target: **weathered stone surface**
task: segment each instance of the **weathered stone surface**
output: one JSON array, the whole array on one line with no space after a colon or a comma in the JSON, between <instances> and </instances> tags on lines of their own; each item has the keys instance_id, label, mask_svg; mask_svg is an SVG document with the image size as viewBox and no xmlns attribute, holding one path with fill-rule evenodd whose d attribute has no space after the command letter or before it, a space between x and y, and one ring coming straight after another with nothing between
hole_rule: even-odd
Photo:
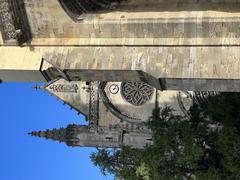
<instances>
[{"instance_id":1,"label":"weathered stone surface","mask_svg":"<svg viewBox=\"0 0 240 180\"><path fill-rule=\"evenodd\" d=\"M31 133L34 135L64 142L71 146L121 147L125 145L141 148L146 144L152 144L151 133L143 124L151 114L156 105L173 107L177 114L188 116L188 110L193 101L203 101L209 95L213 95L218 91L229 91L240 92L240 0L125 0L114 4L108 3L105 9L101 5L97 7L96 1L90 1L95 5L79 11L71 1L60 0L23 0L25 9L14 8L18 3L12 4L13 0L0 0L0 22L6 22L2 26L0 38L0 80L7 81L51 81L45 88L50 92L78 111L84 114L89 121L89 126L81 126L73 125L57 130ZM8 31L12 34L22 32L17 27L24 30L25 22L29 22L29 26L31 41L24 44L20 47L9 46L12 39L18 36L7 36ZM137 89L128 86L138 83ZM3 6L4 2L11 2L10 6ZM22 12L26 12L26 17L20 18ZM187 92L191 90L208 92ZM7 17L2 13L8 11ZM180 91L164 91L166 90L182 90ZM70 14L74 13L75 18ZM80 3L88 2L84 0Z\"/></svg>"},{"instance_id":2,"label":"weathered stone surface","mask_svg":"<svg viewBox=\"0 0 240 180\"><path fill-rule=\"evenodd\" d=\"M168 1L160 0L147 2L131 0L122 2L118 7L106 13L91 14L85 17L82 21L76 22L72 21L65 12L57 0L50 1L44 0L35 1L31 0L24 0L27 14L31 29L32 34L31 51L40 53L46 61L63 70L70 69L69 76L75 76L73 80L98 81L125 81L130 80L134 81L141 80L161 89L157 78L164 78L235 79L239 79L239 69L238 65L239 61L240 23L239 16L240 3L238 0L232 1L217 0L213 1L194 1L176 0ZM198 87L199 82L190 81L193 83L192 88L190 85L178 88L194 90ZM167 87L171 88L169 84Z\"/></svg>"},{"instance_id":3,"label":"weathered stone surface","mask_svg":"<svg viewBox=\"0 0 240 180\"><path fill-rule=\"evenodd\" d=\"M119 70L128 71L132 70L145 72L157 78L208 78L223 79L227 78L232 79L239 79L239 69L238 65L240 60L240 47L237 46L233 47L192 47L84 47L41 49L39 50L43 50L43 58L62 69L91 70L99 70L100 72L106 70Z\"/></svg>"},{"instance_id":4,"label":"weathered stone surface","mask_svg":"<svg viewBox=\"0 0 240 180\"><path fill-rule=\"evenodd\" d=\"M57 0L47 1L49 0L41 0L37 1L31 0L25 0L28 16L31 26L33 36L32 45L72 45L70 46L82 45L171 45L239 45L239 31L240 27L239 12L240 4L238 0L234 1L191 1L193 2L176 0L170 1L164 1L158 0L145 2L137 0L133 1L127 1L131 6L126 5L126 3L109 13L91 14L86 17L81 21L76 23L70 19L61 7Z\"/></svg>"},{"instance_id":5,"label":"weathered stone surface","mask_svg":"<svg viewBox=\"0 0 240 180\"><path fill-rule=\"evenodd\" d=\"M53 48L46 51L43 48L43 58L61 69L65 69L66 74L74 80L99 81L135 81L142 80L160 89L157 79L162 78L170 79L175 78L176 85L174 85L173 81L167 80L166 81L168 89L177 90L183 89L194 90L204 90L227 91L229 86L230 88L234 82L236 84L235 88L228 89L232 91L239 91L239 86L237 85L240 78L239 70L240 56L240 46L228 47L215 46L207 47L202 47L88 47L62 48ZM226 83L225 89L220 86L219 82ZM209 84L203 81L209 79ZM213 82L216 78L217 82ZM184 81L181 79L187 79Z\"/></svg>"}]
</instances>

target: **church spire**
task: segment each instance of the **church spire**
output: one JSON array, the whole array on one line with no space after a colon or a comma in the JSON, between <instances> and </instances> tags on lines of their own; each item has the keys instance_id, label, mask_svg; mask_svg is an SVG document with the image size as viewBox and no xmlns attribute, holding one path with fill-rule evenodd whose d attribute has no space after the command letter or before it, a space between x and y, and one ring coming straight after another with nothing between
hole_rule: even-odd
<instances>
[{"instance_id":1,"label":"church spire","mask_svg":"<svg viewBox=\"0 0 240 180\"><path fill-rule=\"evenodd\" d=\"M34 131L30 133L27 134L38 137L42 137L47 139L51 139L55 141L64 142L66 142L66 128L62 128L58 129L49 130L41 131Z\"/></svg>"},{"instance_id":2,"label":"church spire","mask_svg":"<svg viewBox=\"0 0 240 180\"><path fill-rule=\"evenodd\" d=\"M55 141L64 142L69 146L77 146L77 145L79 141L78 137L77 137L79 133L86 132L88 132L89 131L87 126L78 125L72 124L73 125L68 125L67 128L63 128L57 129L55 128L51 130L39 131L35 131L28 133L30 135L43 138L50 139Z\"/></svg>"}]
</instances>

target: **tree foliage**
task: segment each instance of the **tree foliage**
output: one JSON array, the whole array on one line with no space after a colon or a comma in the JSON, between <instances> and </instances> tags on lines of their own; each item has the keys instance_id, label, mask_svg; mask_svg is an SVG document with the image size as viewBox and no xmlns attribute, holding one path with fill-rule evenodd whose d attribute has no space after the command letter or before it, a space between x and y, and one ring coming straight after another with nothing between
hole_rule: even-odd
<instances>
[{"instance_id":1,"label":"tree foliage","mask_svg":"<svg viewBox=\"0 0 240 180\"><path fill-rule=\"evenodd\" d=\"M239 137L240 131L240 94L236 93L221 93L219 95L208 97L207 101L200 104L194 103L189 112L190 118L173 115L173 110L167 107L163 109L157 108L153 111L152 116L147 124L153 133L154 144L143 149L133 149L129 147L124 147L121 149L100 149L90 156L94 164L99 167L103 174L109 173L126 180L141 180L196 179L230 179L240 179L240 141Z\"/></svg>"}]
</instances>

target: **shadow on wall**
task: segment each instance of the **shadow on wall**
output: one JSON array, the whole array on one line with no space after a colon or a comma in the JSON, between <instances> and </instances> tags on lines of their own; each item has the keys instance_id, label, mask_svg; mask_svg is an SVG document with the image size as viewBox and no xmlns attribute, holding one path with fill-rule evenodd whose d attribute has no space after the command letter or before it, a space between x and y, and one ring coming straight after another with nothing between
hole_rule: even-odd
<instances>
[{"instance_id":1,"label":"shadow on wall","mask_svg":"<svg viewBox=\"0 0 240 180\"><path fill-rule=\"evenodd\" d=\"M74 21L78 21L82 19L82 16L83 14L96 13L108 11L110 11L119 5L121 0L91 0L93 1L85 0L59 0L59 2L65 11Z\"/></svg>"},{"instance_id":2,"label":"shadow on wall","mask_svg":"<svg viewBox=\"0 0 240 180\"><path fill-rule=\"evenodd\" d=\"M81 15L86 14L100 13L105 12L120 11L129 12L127 11L136 12L153 12L174 11L206 11L210 10L214 11L233 12L240 12L240 0L236 0L235 3L227 2L223 0L217 0L213 1L209 0L208 1L204 0L193 0L191 3L186 0L171 0L167 1L159 0L148 0L147 2L144 0L91 0L93 1L85 0L59 0L61 5L66 12L73 20L77 21L82 19Z\"/></svg>"}]
</instances>

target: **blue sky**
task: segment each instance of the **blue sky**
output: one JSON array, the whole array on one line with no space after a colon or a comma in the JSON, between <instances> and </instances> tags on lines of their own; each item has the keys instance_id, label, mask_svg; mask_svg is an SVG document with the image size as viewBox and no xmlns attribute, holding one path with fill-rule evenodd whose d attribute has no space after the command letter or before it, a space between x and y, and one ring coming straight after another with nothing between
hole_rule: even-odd
<instances>
[{"instance_id":1,"label":"blue sky","mask_svg":"<svg viewBox=\"0 0 240 180\"><path fill-rule=\"evenodd\" d=\"M61 127L65 127L70 123L76 123L81 124L85 122L83 117L78 115L74 110L70 110L68 106L63 106L63 103L47 93L41 90L35 91L37 90L30 88L36 84L26 83L4 83L0 85L0 110L1 114L0 118L1 122L0 138L1 136L0 159L0 179L3 180L82 180L113 180L111 176L106 177L102 176L98 168L94 167L90 161L89 154L96 150L93 148L72 148L65 145L65 144L29 136L27 133L34 130L42 130Z\"/></svg>"}]
</instances>

